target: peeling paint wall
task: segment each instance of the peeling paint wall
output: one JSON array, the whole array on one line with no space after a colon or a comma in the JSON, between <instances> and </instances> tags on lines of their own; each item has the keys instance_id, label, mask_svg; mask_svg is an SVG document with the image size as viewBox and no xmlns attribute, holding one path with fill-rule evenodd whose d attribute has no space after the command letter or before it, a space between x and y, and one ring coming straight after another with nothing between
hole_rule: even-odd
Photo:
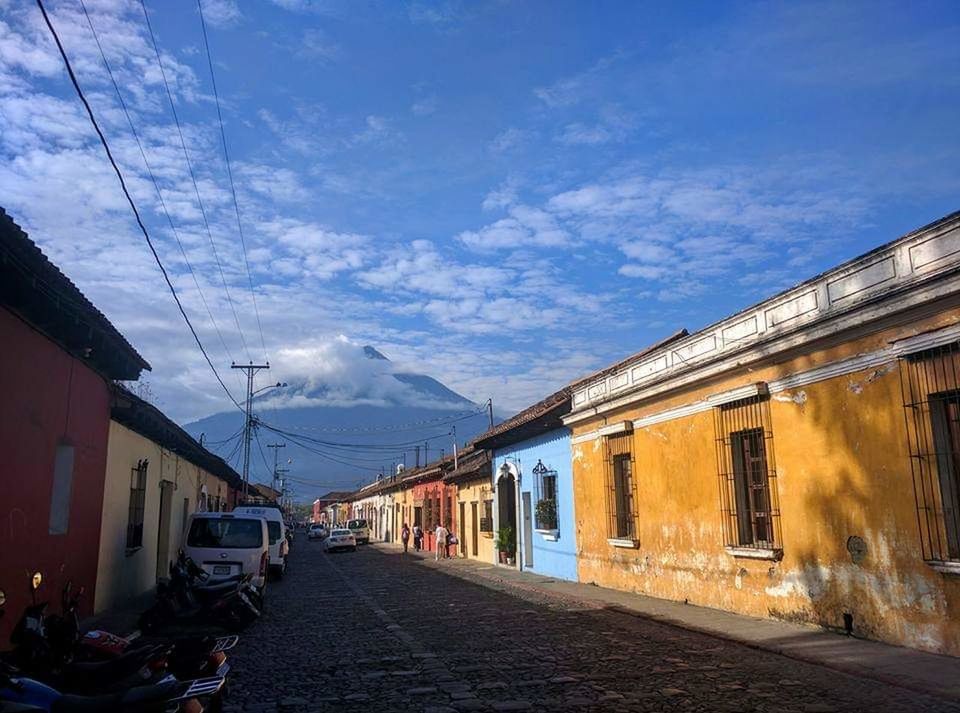
<instances>
[{"instance_id":1,"label":"peeling paint wall","mask_svg":"<svg viewBox=\"0 0 960 713\"><path fill-rule=\"evenodd\" d=\"M960 577L942 574L923 562L897 363L859 371L772 395L770 405L783 549L782 561L748 559L732 555L724 546L713 412L706 411L636 429L633 435L639 548L617 548L607 543L605 481L602 438L575 443L573 459L579 577L580 581L747 614L843 629L845 614L852 615L854 632L864 637L960 656ZM890 341L958 321L956 311L899 328L824 348L776 365L752 370L656 401L577 424L574 437L610 423L647 416L750 383L779 379L833 361L882 348Z\"/></svg>"}]
</instances>

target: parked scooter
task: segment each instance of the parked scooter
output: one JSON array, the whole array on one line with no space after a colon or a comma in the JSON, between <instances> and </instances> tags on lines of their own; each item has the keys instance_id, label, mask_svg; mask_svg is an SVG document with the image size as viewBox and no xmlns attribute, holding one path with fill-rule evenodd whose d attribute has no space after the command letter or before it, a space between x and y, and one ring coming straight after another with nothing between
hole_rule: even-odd
<instances>
[{"instance_id":1,"label":"parked scooter","mask_svg":"<svg viewBox=\"0 0 960 713\"><path fill-rule=\"evenodd\" d=\"M45 625L51 645L61 654L75 662L94 662L115 661L138 649L158 644L168 645L169 649L166 659L166 668L180 680L208 676L225 676L230 670L225 653L236 645L239 639L236 635L221 637L184 637L166 640L128 639L103 630L91 630L81 636L78 611L84 588L73 589L72 582L67 582L62 593L62 614L48 616Z\"/></svg>"},{"instance_id":2,"label":"parked scooter","mask_svg":"<svg viewBox=\"0 0 960 713\"><path fill-rule=\"evenodd\" d=\"M226 679L216 677L180 682L169 676L155 685L134 687L103 695L85 696L64 694L49 685L25 676L9 663L0 663L0 713L88 713L92 711L112 711L120 713L143 713L160 712L203 713L205 707L202 701L220 700L214 698L221 690ZM4 615L5 593L0 589L0 618ZM35 590L43 579L37 574L33 578Z\"/></svg>"},{"instance_id":3,"label":"parked scooter","mask_svg":"<svg viewBox=\"0 0 960 713\"><path fill-rule=\"evenodd\" d=\"M258 618L261 612L248 593L251 588L249 575L221 582L207 583L200 582L198 573L206 574L181 552L177 561L170 564L170 580L159 582L157 590L157 602L140 616L139 625L143 631L151 633L172 625L214 625L233 631L242 630Z\"/></svg>"}]
</instances>

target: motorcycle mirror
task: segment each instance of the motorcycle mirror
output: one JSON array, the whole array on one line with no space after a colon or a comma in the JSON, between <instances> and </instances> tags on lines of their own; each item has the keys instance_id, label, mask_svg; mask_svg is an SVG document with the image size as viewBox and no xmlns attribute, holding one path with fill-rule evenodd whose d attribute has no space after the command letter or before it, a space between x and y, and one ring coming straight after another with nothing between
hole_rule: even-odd
<instances>
[{"instance_id":1,"label":"motorcycle mirror","mask_svg":"<svg viewBox=\"0 0 960 713\"><path fill-rule=\"evenodd\" d=\"M43 578L42 574L39 570L33 573L31 580L31 587L34 592L41 586Z\"/></svg>"}]
</instances>

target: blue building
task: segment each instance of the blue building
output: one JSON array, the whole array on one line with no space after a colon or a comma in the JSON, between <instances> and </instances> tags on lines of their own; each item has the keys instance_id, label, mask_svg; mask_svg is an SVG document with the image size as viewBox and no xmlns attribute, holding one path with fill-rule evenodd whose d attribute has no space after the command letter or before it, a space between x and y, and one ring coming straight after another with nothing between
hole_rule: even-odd
<instances>
[{"instance_id":1,"label":"blue building","mask_svg":"<svg viewBox=\"0 0 960 713\"><path fill-rule=\"evenodd\" d=\"M577 570L570 431L562 423L562 417L570 411L570 389L564 389L508 419L478 438L473 445L492 451L492 483L494 495L494 528L499 540L509 539L503 529L511 528L516 544L515 550L498 555L502 564L511 564L521 569L566 580L577 581Z\"/></svg>"}]
</instances>

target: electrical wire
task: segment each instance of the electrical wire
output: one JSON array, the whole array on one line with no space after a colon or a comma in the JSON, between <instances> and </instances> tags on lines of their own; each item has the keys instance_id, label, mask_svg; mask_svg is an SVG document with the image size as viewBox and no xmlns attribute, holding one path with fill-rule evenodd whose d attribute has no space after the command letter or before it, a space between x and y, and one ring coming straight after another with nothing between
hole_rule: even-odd
<instances>
[{"instance_id":1,"label":"electrical wire","mask_svg":"<svg viewBox=\"0 0 960 713\"><path fill-rule=\"evenodd\" d=\"M346 428L329 428L309 426L288 426L293 429L324 433L340 433L349 434L414 431L453 423L472 418L484 412L486 407L482 406L473 411L457 412L453 415L443 416L400 424L383 426Z\"/></svg>"},{"instance_id":2,"label":"electrical wire","mask_svg":"<svg viewBox=\"0 0 960 713\"><path fill-rule=\"evenodd\" d=\"M79 84L59 36L54 27L41 0L36 0L44 20L54 39L72 84L78 95L97 134L114 171L120 183L121 188L133 212L138 225L185 322L205 359L220 385L231 401L238 409L243 410L223 381L210 358L181 302L174 286L153 244L152 240L126 184L122 173L111 151L108 143Z\"/></svg>"},{"instance_id":3,"label":"electrical wire","mask_svg":"<svg viewBox=\"0 0 960 713\"><path fill-rule=\"evenodd\" d=\"M145 20L151 39L168 99L177 129L180 141L203 221L224 288L226 296L232 312L244 350L250 359L249 349L246 342L233 299L232 299L212 233L200 193L195 173L189 155L171 91L162 62L158 44L152 27L144 0L140 0Z\"/></svg>"},{"instance_id":4,"label":"electrical wire","mask_svg":"<svg viewBox=\"0 0 960 713\"><path fill-rule=\"evenodd\" d=\"M234 181L230 163L220 102L216 84L211 52L203 13L201 0L197 0L202 31L214 95L225 163L236 216L239 236L255 314L265 361L269 362L267 354L261 320L259 312L245 244L245 240Z\"/></svg>"},{"instance_id":5,"label":"electrical wire","mask_svg":"<svg viewBox=\"0 0 960 713\"><path fill-rule=\"evenodd\" d=\"M233 359L229 349L200 286L197 276L189 259L165 202L157 180L147 157L143 146L119 87L93 24L92 19L83 0L79 0L81 6L103 62L114 88L121 107L136 143L150 179L155 188L159 203L175 239L185 263L191 275L202 303L207 313L227 357L232 363Z\"/></svg>"},{"instance_id":6,"label":"electrical wire","mask_svg":"<svg viewBox=\"0 0 960 713\"><path fill-rule=\"evenodd\" d=\"M394 451L398 448L419 446L426 441L451 435L451 431L415 440L395 443L383 444L344 443L332 441L327 441L300 434L295 434L268 424L258 419L258 424L276 433L289 437L294 437L308 441L319 446L349 450L387 450Z\"/></svg>"}]
</instances>

